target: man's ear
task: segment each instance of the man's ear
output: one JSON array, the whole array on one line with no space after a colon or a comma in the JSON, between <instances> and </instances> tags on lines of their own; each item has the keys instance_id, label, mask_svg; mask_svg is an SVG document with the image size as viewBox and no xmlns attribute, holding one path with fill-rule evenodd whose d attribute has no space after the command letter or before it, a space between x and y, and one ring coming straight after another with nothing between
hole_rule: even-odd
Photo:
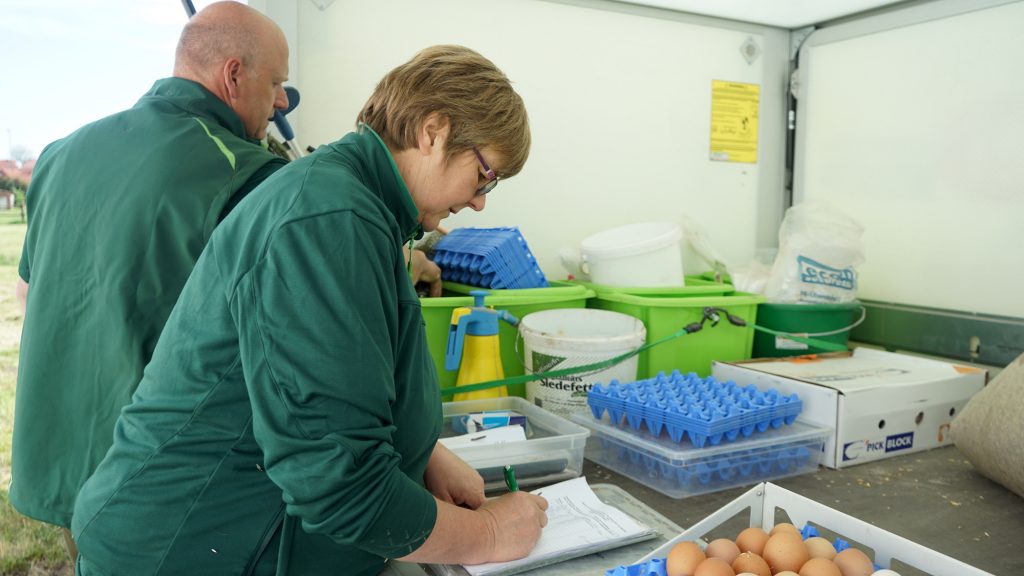
<instances>
[{"instance_id":1,"label":"man's ear","mask_svg":"<svg viewBox=\"0 0 1024 576\"><path fill-rule=\"evenodd\" d=\"M450 122L448 118L437 112L432 112L421 123L417 135L417 147L422 154L429 155L435 150L435 148L443 152L450 132Z\"/></svg>"},{"instance_id":2,"label":"man's ear","mask_svg":"<svg viewBox=\"0 0 1024 576\"><path fill-rule=\"evenodd\" d=\"M239 78L243 72L242 68L242 64L240 60L236 58L231 58L226 60L222 68L222 81L225 87L226 92L230 99L234 100L239 98Z\"/></svg>"}]
</instances>

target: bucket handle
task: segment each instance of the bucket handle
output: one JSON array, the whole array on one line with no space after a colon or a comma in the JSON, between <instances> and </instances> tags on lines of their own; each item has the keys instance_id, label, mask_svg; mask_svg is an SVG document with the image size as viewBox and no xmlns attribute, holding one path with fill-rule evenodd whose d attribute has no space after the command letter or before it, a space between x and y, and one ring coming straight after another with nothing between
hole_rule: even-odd
<instances>
[{"instance_id":1,"label":"bucket handle","mask_svg":"<svg viewBox=\"0 0 1024 576\"><path fill-rule=\"evenodd\" d=\"M849 331L851 331L865 321L866 317L866 308L861 304L860 309L861 314L860 318L850 325L838 329L825 332L815 333L800 334L778 331L777 334L784 337L789 336L793 336L815 338L826 336L830 336L843 333Z\"/></svg>"}]
</instances>

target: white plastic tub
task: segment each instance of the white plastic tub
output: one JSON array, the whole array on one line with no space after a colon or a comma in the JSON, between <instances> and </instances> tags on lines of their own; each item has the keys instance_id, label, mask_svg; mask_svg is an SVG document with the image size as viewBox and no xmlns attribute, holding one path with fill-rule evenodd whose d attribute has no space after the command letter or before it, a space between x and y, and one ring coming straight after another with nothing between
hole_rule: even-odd
<instances>
[{"instance_id":1,"label":"white plastic tub","mask_svg":"<svg viewBox=\"0 0 1024 576\"><path fill-rule=\"evenodd\" d=\"M524 344L524 365L527 373L546 372L591 364L607 360L637 349L646 341L646 330L642 322L634 317L616 312L592 309L556 309L532 313L521 319L520 328ZM607 383L614 379L624 382L636 380L638 359L635 355L619 363L597 371L547 378L526 384L527 400L546 410L565 417L578 412L588 412L587 394L595 382Z\"/></svg>"},{"instance_id":2,"label":"white plastic tub","mask_svg":"<svg viewBox=\"0 0 1024 576\"><path fill-rule=\"evenodd\" d=\"M632 224L607 230L585 238L580 245L581 270L589 276L592 282L611 286L630 287L677 287L685 285L680 243L683 234L680 226L670 222Z\"/></svg>"}]
</instances>

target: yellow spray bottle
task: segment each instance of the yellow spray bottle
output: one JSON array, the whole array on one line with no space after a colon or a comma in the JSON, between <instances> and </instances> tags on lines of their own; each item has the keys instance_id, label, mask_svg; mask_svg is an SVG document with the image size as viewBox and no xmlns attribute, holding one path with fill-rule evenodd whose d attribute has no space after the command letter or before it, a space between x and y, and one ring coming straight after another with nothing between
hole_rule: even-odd
<instances>
[{"instance_id":1,"label":"yellow spray bottle","mask_svg":"<svg viewBox=\"0 0 1024 576\"><path fill-rule=\"evenodd\" d=\"M484 304L484 299L488 292L484 290L475 290L470 293L474 298L474 306L458 308L453 310L447 345L445 365L446 370L459 370L456 387L505 378L501 362L498 323L499 318L515 327L520 321L506 311L487 308ZM467 393L455 393L454 401L503 397L509 395L505 386Z\"/></svg>"}]
</instances>

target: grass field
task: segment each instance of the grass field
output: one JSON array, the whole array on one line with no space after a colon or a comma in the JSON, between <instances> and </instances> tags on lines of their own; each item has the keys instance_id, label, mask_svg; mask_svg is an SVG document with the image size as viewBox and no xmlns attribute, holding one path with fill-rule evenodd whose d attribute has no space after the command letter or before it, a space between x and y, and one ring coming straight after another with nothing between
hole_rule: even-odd
<instances>
[{"instance_id":1,"label":"grass field","mask_svg":"<svg viewBox=\"0 0 1024 576\"><path fill-rule=\"evenodd\" d=\"M26 228L16 210L0 211L0 576L37 576L66 575L73 573L64 549L60 532L57 528L25 518L12 509L8 503L7 490L10 481L11 439L14 410L15 390L22 319L22 313L14 295L14 288L17 278L17 269Z\"/></svg>"}]
</instances>

